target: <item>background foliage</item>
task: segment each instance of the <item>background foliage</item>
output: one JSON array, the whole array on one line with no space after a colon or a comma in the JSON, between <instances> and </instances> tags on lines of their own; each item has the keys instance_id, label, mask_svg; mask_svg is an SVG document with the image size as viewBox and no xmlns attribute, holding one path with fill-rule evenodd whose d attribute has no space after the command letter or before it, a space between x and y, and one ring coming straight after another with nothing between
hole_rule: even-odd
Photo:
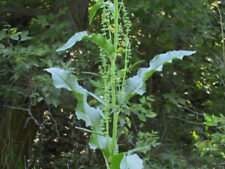
<instances>
[{"instance_id":1,"label":"background foliage","mask_svg":"<svg viewBox=\"0 0 225 169\"><path fill-rule=\"evenodd\" d=\"M225 10L225 1L189 0L184 1L176 0L127 0L126 4L133 24L131 36L133 49L132 67L133 73L141 66L147 66L149 60L157 54L176 49L197 50L197 55L186 58L181 63L166 66L163 73L156 74L148 81L147 94L142 98L137 97L132 100L133 103L127 113L132 115L130 119L125 117L120 120L121 130L120 141L127 144L122 145L122 149L144 145L152 145L151 150L140 154L145 160L145 168L223 168L225 159L224 139L225 67L223 57L223 41L221 35L221 19L216 6L217 2L223 18ZM75 120L73 107L77 104L75 98L64 90L58 90L53 87L50 77L43 69L56 66L74 71L81 80L82 85L93 91L92 85L101 87L101 82L95 81L95 75L90 75L84 72L98 72L99 59L93 46L85 42L79 42L78 46L64 54L55 53L56 48L63 44L74 32L86 27L86 2L82 1L67 2L67 1L13 1L6 1L2 0L0 8L0 109L0 168L10 169L15 168L73 168L104 168L103 162L99 160L100 153L93 153L87 145L89 135L73 128L77 125L82 126L83 122ZM98 16L90 30L100 31L100 22ZM124 127L124 120L129 121L128 125ZM80 11L74 10L78 6L82 7ZM141 103L141 107L134 103ZM89 100L90 105L94 100Z\"/></svg>"}]
</instances>

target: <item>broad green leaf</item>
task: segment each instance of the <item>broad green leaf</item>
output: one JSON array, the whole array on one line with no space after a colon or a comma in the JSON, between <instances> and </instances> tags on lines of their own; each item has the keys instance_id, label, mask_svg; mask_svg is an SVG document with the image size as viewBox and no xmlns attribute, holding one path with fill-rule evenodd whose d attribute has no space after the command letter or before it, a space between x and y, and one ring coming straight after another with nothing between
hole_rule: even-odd
<instances>
[{"instance_id":1,"label":"broad green leaf","mask_svg":"<svg viewBox=\"0 0 225 169\"><path fill-rule=\"evenodd\" d=\"M120 169L142 169L144 168L143 164L143 160L136 154L132 154L134 155L128 155L124 156L124 157L121 162L120 165Z\"/></svg>"},{"instance_id":2,"label":"broad green leaf","mask_svg":"<svg viewBox=\"0 0 225 169\"><path fill-rule=\"evenodd\" d=\"M113 155L111 161L112 165L111 163L110 169L120 169L120 165L122 158L123 160L124 154L125 153L118 153L120 154Z\"/></svg>"},{"instance_id":3,"label":"broad green leaf","mask_svg":"<svg viewBox=\"0 0 225 169\"><path fill-rule=\"evenodd\" d=\"M115 51L113 46L112 43L111 43L107 40L105 38L102 34L96 34L88 35L86 31L82 31L84 32L79 32L74 34L63 46L56 50L57 52L66 50L70 48L76 44L76 42L83 40L81 39L86 39L90 40L95 43L109 55L112 55L114 52Z\"/></svg>"},{"instance_id":4,"label":"broad green leaf","mask_svg":"<svg viewBox=\"0 0 225 169\"><path fill-rule=\"evenodd\" d=\"M104 1L100 1L98 2L90 8L89 13L89 24L90 26L92 22L95 15L99 9L103 7L103 4L107 5L109 8L110 9L113 11L115 11L114 4L113 3L109 1L105 2Z\"/></svg>"},{"instance_id":5,"label":"broad green leaf","mask_svg":"<svg viewBox=\"0 0 225 169\"><path fill-rule=\"evenodd\" d=\"M28 31L24 31L22 32L18 32L10 36L11 39L16 40L24 41L32 39L32 38L28 36Z\"/></svg>"},{"instance_id":6,"label":"broad green leaf","mask_svg":"<svg viewBox=\"0 0 225 169\"><path fill-rule=\"evenodd\" d=\"M206 125L209 126L215 126L219 124L217 123L220 123L222 119L221 118L214 115L204 114L205 122Z\"/></svg>"},{"instance_id":7,"label":"broad green leaf","mask_svg":"<svg viewBox=\"0 0 225 169\"><path fill-rule=\"evenodd\" d=\"M101 132L101 121L104 116L103 112L98 108L91 107L87 102L87 99L88 91L78 84L78 81L76 77L68 71L64 70L60 68L51 68L47 69L44 69L48 72L52 74L53 81L56 88L64 88L70 91L72 91L76 98L77 98L78 102L76 109L76 115L78 119L81 119L85 121L86 125L86 127L91 126L92 126L93 130L99 132Z\"/></svg>"},{"instance_id":8,"label":"broad green leaf","mask_svg":"<svg viewBox=\"0 0 225 169\"><path fill-rule=\"evenodd\" d=\"M162 54L160 54L156 56L151 60L148 68L140 68L137 73L138 74L126 80L125 87L124 85L122 96L122 101L127 101L132 97L138 94L141 95L142 95L145 93L146 89L145 82L151 77L153 73L158 71L162 71L163 65L166 63L173 63L171 62L175 59L179 59L182 60L184 56L188 56L193 54L196 52L194 51L184 51L180 50L182 51L172 51Z\"/></svg>"},{"instance_id":9,"label":"broad green leaf","mask_svg":"<svg viewBox=\"0 0 225 169\"><path fill-rule=\"evenodd\" d=\"M89 11L89 24L90 26L96 13L101 7L101 3L95 3L97 4L93 5Z\"/></svg>"},{"instance_id":10,"label":"broad green leaf","mask_svg":"<svg viewBox=\"0 0 225 169\"><path fill-rule=\"evenodd\" d=\"M24 41L29 40L33 38L28 36L28 31L23 31L22 33L21 31L20 37L21 35L21 39L19 40Z\"/></svg>"},{"instance_id":11,"label":"broad green leaf","mask_svg":"<svg viewBox=\"0 0 225 169\"><path fill-rule=\"evenodd\" d=\"M85 36L84 39L88 39L95 43L109 55L112 55L113 54L115 50L114 51L114 46L107 40L105 38L102 34L91 34L93 35Z\"/></svg>"}]
</instances>

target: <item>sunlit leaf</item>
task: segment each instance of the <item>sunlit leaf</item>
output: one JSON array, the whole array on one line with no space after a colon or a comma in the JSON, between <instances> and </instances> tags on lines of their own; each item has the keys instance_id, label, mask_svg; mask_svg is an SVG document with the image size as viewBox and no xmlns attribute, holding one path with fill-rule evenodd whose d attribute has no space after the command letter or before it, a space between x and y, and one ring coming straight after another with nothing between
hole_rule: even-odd
<instances>
[{"instance_id":1,"label":"sunlit leaf","mask_svg":"<svg viewBox=\"0 0 225 169\"><path fill-rule=\"evenodd\" d=\"M215 126L222 121L221 120L219 117L218 117L214 115L204 114L205 122L206 125L209 126Z\"/></svg>"}]
</instances>

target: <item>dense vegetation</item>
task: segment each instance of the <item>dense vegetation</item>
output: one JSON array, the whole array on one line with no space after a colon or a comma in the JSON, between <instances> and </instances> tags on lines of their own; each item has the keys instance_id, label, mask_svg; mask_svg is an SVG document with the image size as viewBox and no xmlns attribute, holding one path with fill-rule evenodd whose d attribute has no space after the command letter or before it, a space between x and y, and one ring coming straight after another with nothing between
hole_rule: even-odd
<instances>
[{"instance_id":1,"label":"dense vegetation","mask_svg":"<svg viewBox=\"0 0 225 169\"><path fill-rule=\"evenodd\" d=\"M140 67L149 67L148 63L155 55L169 51L182 49L196 51L196 54L174 62L165 66L162 72L155 73L146 83L146 93L142 96L136 96L131 99L118 121L119 128L118 133L119 137L118 142L121 152L125 152L130 149L147 145L150 148L137 153L144 161L145 168L161 169L165 168L178 169L182 168L219 169L225 168L225 105L225 67L224 24L225 2L204 0L166 0L128 0L124 2L132 25L129 37L132 51L128 75L133 77ZM51 77L44 69L52 67L59 67L71 72L79 78L79 84L90 91L98 94L102 93L102 82L96 75L100 69L102 59L98 49L94 44L86 40L80 42L65 52L56 52L56 49L63 45L74 33L86 30L90 33L96 32L101 33L102 27L101 17L103 10L97 12L92 24L88 27L88 8L95 4L95 1L82 0L58 1L45 0L41 1L27 0L2 0L0 6L0 129L0 169L20 169L29 168L33 169L72 168L77 169L86 168L105 168L104 159L99 151L90 149L88 143L91 134L75 128L75 126L85 127L84 121L78 120L74 113L77 102L76 98L66 90L55 88ZM91 97L87 101L91 106L97 104L95 99ZM119 60L122 65L124 60Z\"/></svg>"}]
</instances>

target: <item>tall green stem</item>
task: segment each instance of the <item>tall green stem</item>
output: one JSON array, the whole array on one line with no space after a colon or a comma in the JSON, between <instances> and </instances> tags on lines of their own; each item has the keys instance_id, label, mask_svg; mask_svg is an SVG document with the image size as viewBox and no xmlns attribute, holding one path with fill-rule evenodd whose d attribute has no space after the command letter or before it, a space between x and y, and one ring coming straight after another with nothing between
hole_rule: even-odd
<instances>
[{"instance_id":1,"label":"tall green stem","mask_svg":"<svg viewBox=\"0 0 225 169\"><path fill-rule=\"evenodd\" d=\"M108 80L104 79L105 91L106 104L105 109L105 117L106 131L107 143L109 154L111 154L111 149L109 137L110 137L109 134L109 105L107 95L107 91L109 90L106 89L107 81Z\"/></svg>"},{"instance_id":2,"label":"tall green stem","mask_svg":"<svg viewBox=\"0 0 225 169\"><path fill-rule=\"evenodd\" d=\"M115 64L117 55L118 39L118 31L119 27L118 22L119 17L118 4L118 0L114 0L114 9L115 7L114 16L114 44L115 52L113 58L111 60L111 74L112 92L112 108L114 113L113 114L113 130L112 147L112 156L115 152L116 143L117 137L117 126L118 116L118 112L116 112L116 87L115 68Z\"/></svg>"},{"instance_id":3,"label":"tall green stem","mask_svg":"<svg viewBox=\"0 0 225 169\"><path fill-rule=\"evenodd\" d=\"M122 82L120 94L121 99L122 98L122 94L125 83L127 71L128 71L128 51L127 53L128 47L128 43L126 43L125 50L126 51L125 55L125 59L124 72Z\"/></svg>"},{"instance_id":4,"label":"tall green stem","mask_svg":"<svg viewBox=\"0 0 225 169\"><path fill-rule=\"evenodd\" d=\"M224 68L225 66L225 49L224 36L224 32L223 19L221 11L217 3L216 3L215 7L216 7L219 13L220 21L221 30L222 42L222 59L224 60L222 60Z\"/></svg>"},{"instance_id":5,"label":"tall green stem","mask_svg":"<svg viewBox=\"0 0 225 169\"><path fill-rule=\"evenodd\" d=\"M220 21L221 31L222 41L223 55L222 53L223 57L223 62L225 68L225 47L224 38L224 34L223 19L222 14L220 10L219 6L217 6L217 9L219 13L220 17Z\"/></svg>"}]
</instances>

